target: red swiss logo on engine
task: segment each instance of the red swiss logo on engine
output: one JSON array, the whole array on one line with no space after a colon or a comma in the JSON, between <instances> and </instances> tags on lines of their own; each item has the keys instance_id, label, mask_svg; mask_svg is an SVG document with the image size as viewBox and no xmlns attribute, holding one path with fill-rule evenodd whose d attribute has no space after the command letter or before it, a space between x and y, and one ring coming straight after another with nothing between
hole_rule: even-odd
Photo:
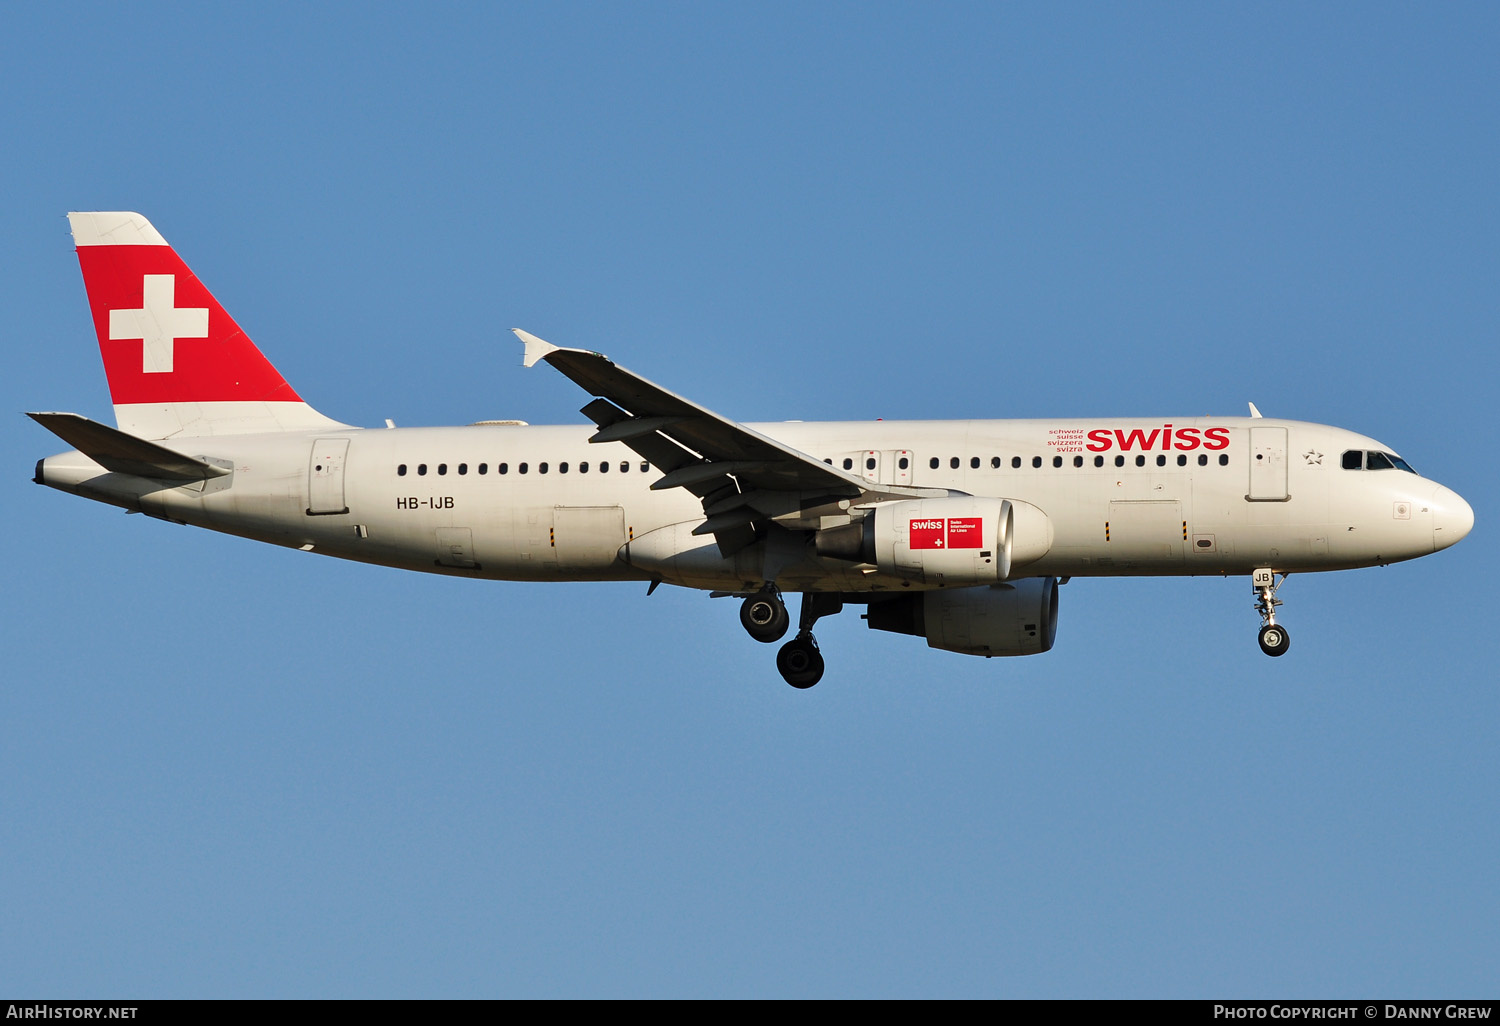
<instances>
[{"instance_id":1,"label":"red swiss logo on engine","mask_svg":"<svg viewBox=\"0 0 1500 1026\"><path fill-rule=\"evenodd\" d=\"M983 546L982 517L965 517L961 518L937 518L915 519L909 521L909 545L911 549L977 549Z\"/></svg>"}]
</instances>

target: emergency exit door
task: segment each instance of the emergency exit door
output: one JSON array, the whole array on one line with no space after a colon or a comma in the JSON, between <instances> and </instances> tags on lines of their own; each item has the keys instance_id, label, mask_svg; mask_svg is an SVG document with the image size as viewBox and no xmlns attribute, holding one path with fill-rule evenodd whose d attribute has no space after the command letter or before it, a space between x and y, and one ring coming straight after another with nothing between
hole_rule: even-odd
<instances>
[{"instance_id":1,"label":"emergency exit door","mask_svg":"<svg viewBox=\"0 0 1500 1026\"><path fill-rule=\"evenodd\" d=\"M1249 486L1246 498L1251 501L1286 501L1288 496L1287 429L1282 427L1252 427L1250 431Z\"/></svg>"},{"instance_id":2,"label":"emergency exit door","mask_svg":"<svg viewBox=\"0 0 1500 1026\"><path fill-rule=\"evenodd\" d=\"M350 439L331 438L314 440L309 462L308 515L328 515L349 513L345 498L344 479L344 468Z\"/></svg>"}]
</instances>

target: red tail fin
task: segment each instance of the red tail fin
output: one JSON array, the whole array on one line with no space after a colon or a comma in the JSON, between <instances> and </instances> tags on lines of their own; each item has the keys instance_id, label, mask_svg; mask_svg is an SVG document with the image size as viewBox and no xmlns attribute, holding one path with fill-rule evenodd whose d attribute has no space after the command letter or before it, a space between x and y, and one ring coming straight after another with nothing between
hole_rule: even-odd
<instances>
[{"instance_id":1,"label":"red tail fin","mask_svg":"<svg viewBox=\"0 0 1500 1026\"><path fill-rule=\"evenodd\" d=\"M333 424L307 406L144 216L129 212L70 213L69 217L120 429L150 439L180 434L208 435L316 428Z\"/></svg>"}]
</instances>

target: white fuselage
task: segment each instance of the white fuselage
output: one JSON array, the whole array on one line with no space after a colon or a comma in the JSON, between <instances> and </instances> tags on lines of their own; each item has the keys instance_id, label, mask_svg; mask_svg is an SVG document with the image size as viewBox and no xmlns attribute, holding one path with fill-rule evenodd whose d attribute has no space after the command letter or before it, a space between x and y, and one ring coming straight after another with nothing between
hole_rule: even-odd
<instances>
[{"instance_id":1,"label":"white fuselage","mask_svg":"<svg viewBox=\"0 0 1500 1026\"><path fill-rule=\"evenodd\" d=\"M661 580L690 587L745 590L773 577L785 591L874 592L912 585L869 566L816 556L802 534L789 555L784 540L768 574L768 540L723 559L712 536L691 533L705 519L701 502L684 489L651 490L660 473L622 443L589 444L590 426L480 425L454 428L356 429L166 440L176 451L234 466L230 475L177 487L104 470L78 451L48 458L39 469L39 481L83 496L214 530L344 558L429 572L507 580ZM1415 558L1461 539L1473 515L1451 490L1404 470L1344 469L1346 451L1391 451L1370 438L1333 427L1264 417L1175 420L955 421L754 424L752 429L871 482L1010 499L1042 513L1016 522L1029 556L1012 568L1011 577L1062 576L1246 574L1259 567L1295 572L1353 568ZM799 512L784 524L803 531L847 522L836 509L811 524Z\"/></svg>"}]
</instances>

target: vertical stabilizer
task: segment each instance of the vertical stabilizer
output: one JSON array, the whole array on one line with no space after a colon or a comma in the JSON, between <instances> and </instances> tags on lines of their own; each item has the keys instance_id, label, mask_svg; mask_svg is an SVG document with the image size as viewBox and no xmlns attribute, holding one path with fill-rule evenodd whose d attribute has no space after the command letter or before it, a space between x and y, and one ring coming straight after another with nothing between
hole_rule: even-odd
<instances>
[{"instance_id":1,"label":"vertical stabilizer","mask_svg":"<svg viewBox=\"0 0 1500 1026\"><path fill-rule=\"evenodd\" d=\"M68 214L119 427L129 434L148 439L302 430L341 426L308 407L145 217L133 212L89 212Z\"/></svg>"}]
</instances>

